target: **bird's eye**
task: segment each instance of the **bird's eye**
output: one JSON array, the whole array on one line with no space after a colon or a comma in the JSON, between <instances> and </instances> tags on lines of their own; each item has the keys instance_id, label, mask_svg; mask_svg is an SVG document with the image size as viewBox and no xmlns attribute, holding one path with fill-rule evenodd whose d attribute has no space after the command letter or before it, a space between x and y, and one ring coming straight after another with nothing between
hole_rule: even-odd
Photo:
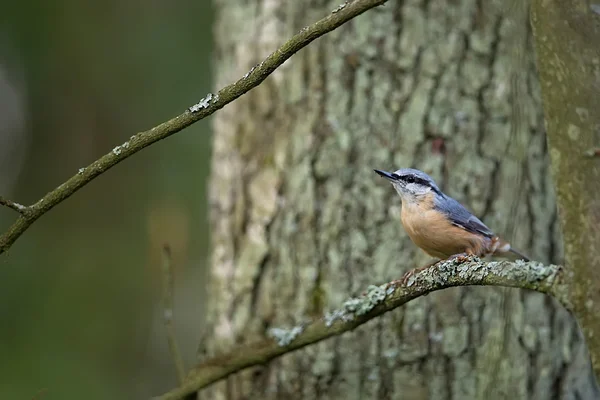
<instances>
[{"instance_id":1,"label":"bird's eye","mask_svg":"<svg viewBox=\"0 0 600 400\"><path fill-rule=\"evenodd\" d=\"M414 183L415 181L415 177L413 176L408 176L404 177L405 182L410 183Z\"/></svg>"}]
</instances>

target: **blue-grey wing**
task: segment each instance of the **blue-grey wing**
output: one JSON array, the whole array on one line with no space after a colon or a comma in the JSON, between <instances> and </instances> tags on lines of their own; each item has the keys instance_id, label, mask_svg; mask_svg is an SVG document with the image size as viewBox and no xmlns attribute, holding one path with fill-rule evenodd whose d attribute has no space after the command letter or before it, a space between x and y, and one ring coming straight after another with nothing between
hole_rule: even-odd
<instances>
[{"instance_id":1,"label":"blue-grey wing","mask_svg":"<svg viewBox=\"0 0 600 400\"><path fill-rule=\"evenodd\" d=\"M496 235L480 220L470 212L461 204L449 196L437 197L435 203L436 208L445 213L451 222L455 225L471 232L482 234L487 237L492 237Z\"/></svg>"}]
</instances>

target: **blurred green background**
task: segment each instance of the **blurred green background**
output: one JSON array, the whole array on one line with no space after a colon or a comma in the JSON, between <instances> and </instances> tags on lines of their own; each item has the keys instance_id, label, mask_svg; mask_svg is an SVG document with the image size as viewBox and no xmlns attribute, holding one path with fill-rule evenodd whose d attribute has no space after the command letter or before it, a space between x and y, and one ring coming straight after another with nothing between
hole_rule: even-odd
<instances>
[{"instance_id":1,"label":"blurred green background","mask_svg":"<svg viewBox=\"0 0 600 400\"><path fill-rule=\"evenodd\" d=\"M206 209L206 183L209 170L210 138L208 121L203 121L121 163L43 217L18 240L9 253L0 257L0 399L115 399L148 398L176 385L174 368L166 346L166 334L161 321L160 249L165 242L172 246L176 285L175 325L187 366L192 363L201 328L203 296L208 237ZM31 203L130 136L183 112L211 90L211 6L209 1L185 0L174 2L142 0L90 2L75 0L4 2L0 16L0 194L23 203ZM16 217L12 211L0 207L0 228L4 231Z\"/></svg>"}]
</instances>

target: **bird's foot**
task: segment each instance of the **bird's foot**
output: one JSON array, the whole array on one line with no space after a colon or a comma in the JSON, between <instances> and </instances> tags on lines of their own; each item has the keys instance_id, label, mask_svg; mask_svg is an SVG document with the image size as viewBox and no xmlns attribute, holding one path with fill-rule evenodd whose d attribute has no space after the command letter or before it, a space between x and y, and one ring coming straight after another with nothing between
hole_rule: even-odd
<instances>
[{"instance_id":1,"label":"bird's foot","mask_svg":"<svg viewBox=\"0 0 600 400\"><path fill-rule=\"evenodd\" d=\"M440 261L436 261L431 263L424 266L412 269L406 272L398 282L402 285L406 286L407 282L408 282L409 278L420 272L433 266L439 262Z\"/></svg>"},{"instance_id":2,"label":"bird's foot","mask_svg":"<svg viewBox=\"0 0 600 400\"><path fill-rule=\"evenodd\" d=\"M399 281L403 286L407 286L407 283L410 277L411 277L417 273L425 269L424 267L418 267L420 268L415 268L406 272L401 278Z\"/></svg>"},{"instance_id":3,"label":"bird's foot","mask_svg":"<svg viewBox=\"0 0 600 400\"><path fill-rule=\"evenodd\" d=\"M469 261L469 258L473 255L471 255L467 253L461 253L453 255L447 259L447 261L451 261L453 260L459 263L463 263Z\"/></svg>"}]
</instances>

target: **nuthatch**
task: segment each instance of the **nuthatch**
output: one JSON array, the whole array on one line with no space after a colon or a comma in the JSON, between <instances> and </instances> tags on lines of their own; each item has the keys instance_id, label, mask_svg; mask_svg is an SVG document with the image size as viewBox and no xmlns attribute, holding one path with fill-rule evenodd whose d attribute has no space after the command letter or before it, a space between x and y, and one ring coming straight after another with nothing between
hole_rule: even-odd
<instances>
[{"instance_id":1,"label":"nuthatch","mask_svg":"<svg viewBox=\"0 0 600 400\"><path fill-rule=\"evenodd\" d=\"M529 262L529 259L496 235L482 222L457 201L442 192L431 177L420 170L405 168L391 173L379 170L374 171L391 182L393 187L401 197L402 205L401 217L402 223L408 235L417 246L431 256L442 259L471 255L482 257L493 254L505 254L511 252Z\"/></svg>"}]
</instances>

